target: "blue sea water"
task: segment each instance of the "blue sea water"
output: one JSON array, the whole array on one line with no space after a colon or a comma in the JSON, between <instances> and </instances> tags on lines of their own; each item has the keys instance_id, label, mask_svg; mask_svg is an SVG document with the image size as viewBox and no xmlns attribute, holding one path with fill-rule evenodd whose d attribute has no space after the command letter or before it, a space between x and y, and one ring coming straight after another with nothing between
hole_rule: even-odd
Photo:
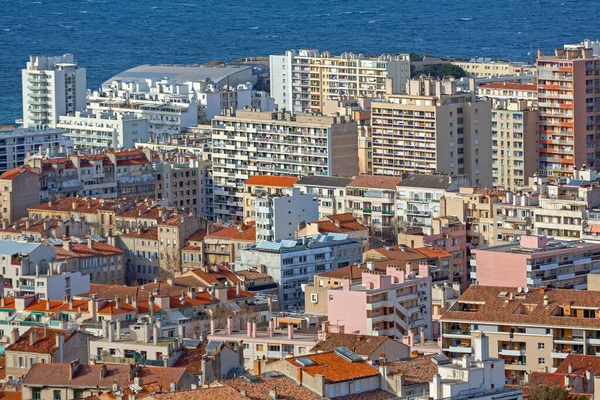
<instances>
[{"instance_id":1,"label":"blue sea water","mask_svg":"<svg viewBox=\"0 0 600 400\"><path fill-rule=\"evenodd\" d=\"M530 60L530 48L548 51L565 43L600 37L598 0L263 0L259 1L231 0L0 0L0 124L11 123L21 115L21 70L30 55L56 55L73 52L82 67L87 68L88 87L97 88L104 80L121 71L143 63L202 63L212 60L229 61L243 56L281 53L290 48L312 47L337 53L350 51L374 54L379 53L410 52L462 57L499 57L516 60Z\"/></svg>"}]
</instances>

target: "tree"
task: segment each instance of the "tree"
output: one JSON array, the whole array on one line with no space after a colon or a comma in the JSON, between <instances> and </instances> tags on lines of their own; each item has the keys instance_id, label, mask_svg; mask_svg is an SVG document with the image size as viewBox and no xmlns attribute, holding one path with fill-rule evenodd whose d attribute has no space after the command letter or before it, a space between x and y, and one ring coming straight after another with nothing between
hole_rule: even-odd
<instances>
[{"instance_id":1,"label":"tree","mask_svg":"<svg viewBox=\"0 0 600 400\"><path fill-rule=\"evenodd\" d=\"M160 255L159 272L159 276L158 276L160 280L165 280L169 278L172 278L181 272L181 254L179 248L169 247L165 247Z\"/></svg>"},{"instance_id":2,"label":"tree","mask_svg":"<svg viewBox=\"0 0 600 400\"><path fill-rule=\"evenodd\" d=\"M571 400L575 399L580 396L575 397L571 396L569 392L563 388L557 387L551 388L546 385L540 384L534 386L529 389L530 396L530 400Z\"/></svg>"},{"instance_id":3,"label":"tree","mask_svg":"<svg viewBox=\"0 0 600 400\"><path fill-rule=\"evenodd\" d=\"M423 67L423 75L427 75L438 78L451 77L458 79L467 76L466 72L460 67L456 65L450 64L430 64Z\"/></svg>"}]
</instances>

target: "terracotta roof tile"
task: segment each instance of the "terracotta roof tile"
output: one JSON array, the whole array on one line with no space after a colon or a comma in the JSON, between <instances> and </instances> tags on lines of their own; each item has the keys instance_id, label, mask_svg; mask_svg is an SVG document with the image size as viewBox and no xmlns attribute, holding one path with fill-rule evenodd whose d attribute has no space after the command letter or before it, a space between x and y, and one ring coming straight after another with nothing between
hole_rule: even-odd
<instances>
[{"instance_id":1,"label":"terracotta roof tile","mask_svg":"<svg viewBox=\"0 0 600 400\"><path fill-rule=\"evenodd\" d=\"M191 374L196 375L200 375L202 372L202 358L206 353L207 343L201 343L198 347L194 349L188 348L183 348L182 353L173 366L174 367L179 367L186 368Z\"/></svg>"},{"instance_id":2,"label":"terracotta roof tile","mask_svg":"<svg viewBox=\"0 0 600 400\"><path fill-rule=\"evenodd\" d=\"M503 89L512 90L533 91L537 90L535 83L528 83L524 84L505 82L494 82L492 83L482 84L478 87L481 89Z\"/></svg>"},{"instance_id":3,"label":"terracotta roof tile","mask_svg":"<svg viewBox=\"0 0 600 400\"><path fill-rule=\"evenodd\" d=\"M33 218L23 217L11 224L7 229L1 230L1 232L12 233L18 233L35 232L40 233L44 232L44 219L39 219ZM60 220L53 218L48 220L51 228L58 226ZM28 228L26 227L28 218L30 220L31 226Z\"/></svg>"},{"instance_id":4,"label":"terracotta roof tile","mask_svg":"<svg viewBox=\"0 0 600 400\"><path fill-rule=\"evenodd\" d=\"M433 363L431 355L426 355L404 360L400 360L387 363L389 372L394 375L403 374L405 385L424 384L432 380L434 375L437 374L438 370L437 364Z\"/></svg>"},{"instance_id":5,"label":"terracotta roof tile","mask_svg":"<svg viewBox=\"0 0 600 400\"><path fill-rule=\"evenodd\" d=\"M578 375L585 376L586 371L593 371L596 376L600 370L600 357L593 355L589 355L569 354L559 365L555 372L564 374L568 373L569 365L570 363L572 367L572 373Z\"/></svg>"},{"instance_id":6,"label":"terracotta roof tile","mask_svg":"<svg viewBox=\"0 0 600 400\"><path fill-rule=\"evenodd\" d=\"M600 320L593 318L579 318L568 316L559 316L562 306L569 303L571 307L590 307L596 309L600 304L600 292L577 290L558 289L546 290L542 293L541 289L531 290L527 293L519 293L514 287L483 286L471 285L459 298L455 304L441 316L441 321L468 321L472 323L481 323L488 322L502 324L508 323L523 326L540 325L546 327L558 326L563 327L583 328L588 327L600 328ZM459 311L460 304L478 304L477 311ZM528 314L517 312L522 304L535 305ZM548 296L548 306L544 306L544 296ZM513 293L513 300L509 300L508 293ZM499 295L506 293L506 297Z\"/></svg>"},{"instance_id":7,"label":"terracotta roof tile","mask_svg":"<svg viewBox=\"0 0 600 400\"><path fill-rule=\"evenodd\" d=\"M152 397L161 400L242 400L253 399L243 395L237 390L231 386L218 384L220 386L214 386L192 390L153 395Z\"/></svg>"},{"instance_id":8,"label":"terracotta roof tile","mask_svg":"<svg viewBox=\"0 0 600 400\"><path fill-rule=\"evenodd\" d=\"M275 176L267 175L255 175L246 180L245 185L258 186L264 186L281 187L292 188L294 184L300 179L296 177Z\"/></svg>"},{"instance_id":9,"label":"terracotta roof tile","mask_svg":"<svg viewBox=\"0 0 600 400\"><path fill-rule=\"evenodd\" d=\"M350 350L359 355L365 357L369 356L388 340L388 336L377 336L336 333L328 333L325 340L322 340L315 345L311 350L313 352L323 352L332 351L336 348L341 347L345 347Z\"/></svg>"},{"instance_id":10,"label":"terracotta roof tile","mask_svg":"<svg viewBox=\"0 0 600 400\"><path fill-rule=\"evenodd\" d=\"M126 237L142 239L157 240L158 240L158 230L155 226L150 228L142 228L138 234L138 230L122 234L121 236Z\"/></svg>"},{"instance_id":11,"label":"terracotta roof tile","mask_svg":"<svg viewBox=\"0 0 600 400\"><path fill-rule=\"evenodd\" d=\"M238 391L245 391L247 398L251 400L272 400L268 392L275 391L279 399L284 400L316 400L321 398L307 389L298 385L294 382L286 377L282 376L274 377L270 378L265 376L256 376L257 381L251 383L242 378L229 379L224 382Z\"/></svg>"},{"instance_id":12,"label":"terracotta roof tile","mask_svg":"<svg viewBox=\"0 0 600 400\"><path fill-rule=\"evenodd\" d=\"M26 173L28 173L32 174L36 176L41 176L41 175L35 172L28 166L21 166L7 171L0 175L0 179L7 180L14 180Z\"/></svg>"},{"instance_id":13,"label":"terracotta roof tile","mask_svg":"<svg viewBox=\"0 0 600 400\"><path fill-rule=\"evenodd\" d=\"M256 242L256 228L253 223L249 224L239 224L221 228L218 230L207 235L206 238L217 239L222 239L235 240Z\"/></svg>"},{"instance_id":14,"label":"terracotta roof tile","mask_svg":"<svg viewBox=\"0 0 600 400\"><path fill-rule=\"evenodd\" d=\"M70 332L65 330L49 329L45 329L42 327L32 327L18 338L16 342L6 347L5 351L12 351L36 353L51 354L59 348L56 344L58 334L62 334L66 343L73 335L79 332ZM36 339L32 346L30 343L30 334L34 334Z\"/></svg>"},{"instance_id":15,"label":"terracotta roof tile","mask_svg":"<svg viewBox=\"0 0 600 400\"><path fill-rule=\"evenodd\" d=\"M303 366L296 362L297 357L287 358L284 360L290 363L297 367L301 367L304 372L313 377L318 374L322 374L327 382L339 382L353 379L362 378L379 375L379 371L368 363L364 362L350 362L334 353L335 352L325 352L317 354L302 356L313 362L316 365Z\"/></svg>"},{"instance_id":16,"label":"terracotta roof tile","mask_svg":"<svg viewBox=\"0 0 600 400\"><path fill-rule=\"evenodd\" d=\"M91 198L84 199L82 198L64 197L66 198L50 201L52 202L45 203L28 208L31 210L66 212L97 214L98 210L110 209L118 206L118 202L104 201L99 199ZM77 204L75 208L73 208L73 203Z\"/></svg>"},{"instance_id":17,"label":"terracotta roof tile","mask_svg":"<svg viewBox=\"0 0 600 400\"><path fill-rule=\"evenodd\" d=\"M244 270L236 271L235 273L239 276L243 277L246 280L265 279L270 278L272 277L268 274L259 272L258 270L254 269L247 269L249 270Z\"/></svg>"},{"instance_id":18,"label":"terracotta roof tile","mask_svg":"<svg viewBox=\"0 0 600 400\"><path fill-rule=\"evenodd\" d=\"M348 187L370 188L381 189L395 190L398 184L401 182L402 178L398 176L371 175L359 175L352 180L348 185Z\"/></svg>"}]
</instances>

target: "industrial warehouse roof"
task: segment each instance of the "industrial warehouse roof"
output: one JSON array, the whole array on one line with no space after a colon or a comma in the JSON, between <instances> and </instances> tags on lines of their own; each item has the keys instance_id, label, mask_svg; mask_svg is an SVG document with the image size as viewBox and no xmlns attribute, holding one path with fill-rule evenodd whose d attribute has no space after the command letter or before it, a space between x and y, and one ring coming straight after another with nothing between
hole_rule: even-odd
<instances>
[{"instance_id":1,"label":"industrial warehouse roof","mask_svg":"<svg viewBox=\"0 0 600 400\"><path fill-rule=\"evenodd\" d=\"M215 82L221 81L234 74L248 70L252 71L253 66L214 66L192 65L141 65L119 73L103 83L103 85L109 84L116 80L140 80L151 79L155 80L168 79L172 79L179 83L183 83L191 81L199 81L209 79Z\"/></svg>"}]
</instances>

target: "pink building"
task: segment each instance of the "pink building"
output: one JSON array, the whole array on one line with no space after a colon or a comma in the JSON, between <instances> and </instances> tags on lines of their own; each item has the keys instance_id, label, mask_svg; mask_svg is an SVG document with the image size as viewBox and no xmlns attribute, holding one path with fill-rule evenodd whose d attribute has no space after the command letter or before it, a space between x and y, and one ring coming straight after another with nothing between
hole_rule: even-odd
<instances>
[{"instance_id":1,"label":"pink building","mask_svg":"<svg viewBox=\"0 0 600 400\"><path fill-rule=\"evenodd\" d=\"M407 274L403 268L389 265L384 274L373 269L362 271L361 281L352 280L348 276L339 287L332 287L327 290L327 298L328 320L335 323L344 325L346 332L370 335L383 335L395 338L402 338L411 345L415 336L428 340L432 339L431 300L431 280L427 264L423 263L419 265L418 274L412 273Z\"/></svg>"},{"instance_id":2,"label":"pink building","mask_svg":"<svg viewBox=\"0 0 600 400\"><path fill-rule=\"evenodd\" d=\"M520 242L473 250L473 255L471 261L471 277L481 286L536 287L544 286L557 288L580 289L587 289L587 274L592 273L600 273L600 243L590 243L577 241L550 240L545 236L527 236L523 235Z\"/></svg>"},{"instance_id":3,"label":"pink building","mask_svg":"<svg viewBox=\"0 0 600 400\"><path fill-rule=\"evenodd\" d=\"M404 244L413 248L418 248L421 252L421 248L428 246L440 248L452 255L450 262L450 270L448 273L447 280L449 284L459 283L461 290L465 290L469 284L467 245L467 235L466 226L454 217L441 217L432 219L432 234L427 235L420 233L416 234L406 233L398 233L398 244Z\"/></svg>"}]
</instances>

